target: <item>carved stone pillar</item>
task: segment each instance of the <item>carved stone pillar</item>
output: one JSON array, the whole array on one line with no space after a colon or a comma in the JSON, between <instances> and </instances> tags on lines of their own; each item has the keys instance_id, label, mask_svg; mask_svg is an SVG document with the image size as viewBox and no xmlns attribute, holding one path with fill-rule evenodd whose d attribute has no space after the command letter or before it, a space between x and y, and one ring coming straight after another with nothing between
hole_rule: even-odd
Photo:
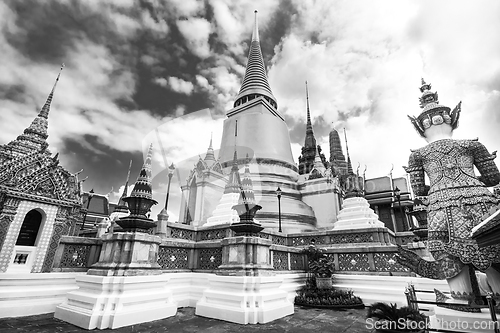
<instances>
[{"instance_id":1,"label":"carved stone pillar","mask_svg":"<svg viewBox=\"0 0 500 333\"><path fill-rule=\"evenodd\" d=\"M71 227L73 220L69 216L70 208L60 206L57 212L54 224L53 232L47 250L42 268L42 272L50 272L52 269L55 253L59 245L60 240L62 235L67 235Z\"/></svg>"},{"instance_id":2,"label":"carved stone pillar","mask_svg":"<svg viewBox=\"0 0 500 333\"><path fill-rule=\"evenodd\" d=\"M11 257L12 249L4 249L3 246L8 232L12 222L17 212L18 207L20 203L20 199L9 197L7 195L3 195L0 199L1 201L2 209L0 215L0 272L4 272L7 270L9 263Z\"/></svg>"}]
</instances>

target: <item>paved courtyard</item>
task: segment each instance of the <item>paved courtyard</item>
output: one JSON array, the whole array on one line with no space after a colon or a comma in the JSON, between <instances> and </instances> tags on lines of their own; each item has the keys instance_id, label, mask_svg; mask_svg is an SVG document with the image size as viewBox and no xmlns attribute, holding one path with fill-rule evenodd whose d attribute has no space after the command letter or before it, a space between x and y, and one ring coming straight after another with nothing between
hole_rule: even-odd
<instances>
[{"instance_id":1,"label":"paved courtyard","mask_svg":"<svg viewBox=\"0 0 500 333\"><path fill-rule=\"evenodd\" d=\"M309 332L319 333L326 332L333 332L337 333L346 332L352 333L369 332L365 325L366 310L362 309L342 310L318 309L295 306L295 313L267 324L249 325L240 325L217 320L200 317L194 315L195 308L179 308L176 316L162 320L112 330L113 333L138 332L150 333L157 332L190 333L221 333L276 332L300 333ZM68 333L88 331L53 318L53 313L34 316L0 319L0 332L5 333L42 333L63 332Z\"/></svg>"}]
</instances>

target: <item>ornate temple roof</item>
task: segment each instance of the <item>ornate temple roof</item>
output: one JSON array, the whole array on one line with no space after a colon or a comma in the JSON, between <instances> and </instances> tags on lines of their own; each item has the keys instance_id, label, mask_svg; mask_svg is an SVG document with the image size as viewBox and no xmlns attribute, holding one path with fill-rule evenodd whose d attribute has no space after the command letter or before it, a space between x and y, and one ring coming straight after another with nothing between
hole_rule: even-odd
<instances>
[{"instance_id":1,"label":"ornate temple roof","mask_svg":"<svg viewBox=\"0 0 500 333\"><path fill-rule=\"evenodd\" d=\"M145 160L133 189L131 192L130 197L141 197L149 199L153 199L152 196L151 175L152 173L151 169L152 157L153 149L151 144L148 150L148 152Z\"/></svg>"},{"instance_id":2,"label":"ornate temple roof","mask_svg":"<svg viewBox=\"0 0 500 333\"><path fill-rule=\"evenodd\" d=\"M72 174L59 165L58 154L52 157L46 140L48 136L48 118L51 104L57 83L61 75L60 71L54 85L45 103L36 117L25 131L15 139L7 144L0 146L0 192L6 192L10 195L32 200L67 206L81 206L81 187L76 174Z\"/></svg>"},{"instance_id":3,"label":"ornate temple roof","mask_svg":"<svg viewBox=\"0 0 500 333\"><path fill-rule=\"evenodd\" d=\"M57 77L52 89L47 98L45 103L39 112L38 116L33 120L29 127L24 130L23 134L19 135L16 139L10 142L6 145L0 148L0 155L5 154L9 154L15 156L24 156L36 151L45 151L49 156L51 152L47 150L48 144L46 140L48 137L48 117L55 90L61 74L63 67L61 69Z\"/></svg>"},{"instance_id":4,"label":"ornate temple roof","mask_svg":"<svg viewBox=\"0 0 500 333\"><path fill-rule=\"evenodd\" d=\"M277 110L277 102L272 92L268 81L260 44L257 17L257 11L255 11L255 20L251 43L246 70L242 85L234 103L235 107L259 96L262 96Z\"/></svg>"}]
</instances>

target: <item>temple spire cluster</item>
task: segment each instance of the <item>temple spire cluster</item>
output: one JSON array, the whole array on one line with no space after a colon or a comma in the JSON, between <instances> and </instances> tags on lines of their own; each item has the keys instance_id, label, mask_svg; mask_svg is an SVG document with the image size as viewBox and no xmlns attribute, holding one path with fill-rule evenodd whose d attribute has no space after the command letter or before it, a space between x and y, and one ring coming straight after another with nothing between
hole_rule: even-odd
<instances>
[{"instance_id":1,"label":"temple spire cluster","mask_svg":"<svg viewBox=\"0 0 500 333\"><path fill-rule=\"evenodd\" d=\"M306 88L306 133L304 142L299 159L299 174L309 174L315 167L315 163L316 155L318 155L325 169L327 165L325 156L321 152L321 147L317 143L315 138L311 119L309 97L307 80L305 84Z\"/></svg>"}]
</instances>

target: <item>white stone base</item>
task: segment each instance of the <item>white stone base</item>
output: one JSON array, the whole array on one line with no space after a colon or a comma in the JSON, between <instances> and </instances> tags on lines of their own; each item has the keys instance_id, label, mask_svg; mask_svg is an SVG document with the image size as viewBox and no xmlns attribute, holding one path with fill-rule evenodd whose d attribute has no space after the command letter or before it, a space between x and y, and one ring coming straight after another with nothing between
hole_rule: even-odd
<instances>
[{"instance_id":1,"label":"white stone base","mask_svg":"<svg viewBox=\"0 0 500 333\"><path fill-rule=\"evenodd\" d=\"M242 324L249 324L266 323L294 313L294 305L288 298L288 293L280 288L283 281L283 277L278 276L216 276L209 277L209 287L203 292L203 296L196 306L196 315Z\"/></svg>"},{"instance_id":2,"label":"white stone base","mask_svg":"<svg viewBox=\"0 0 500 333\"><path fill-rule=\"evenodd\" d=\"M86 275L75 278L79 289L67 294L67 300L56 308L54 317L85 329L112 329L162 319L175 315L177 311L177 305L173 299L171 290L167 288L168 277L163 275L129 276L102 276Z\"/></svg>"},{"instance_id":3,"label":"white stone base","mask_svg":"<svg viewBox=\"0 0 500 333\"><path fill-rule=\"evenodd\" d=\"M430 320L430 327L434 329L443 329L464 332L478 333L483 332L494 332L495 323L491 320L491 316L488 309L482 309L482 313L473 313L463 312L436 306L432 308L429 318ZM497 321L496 325L500 328L500 323Z\"/></svg>"},{"instance_id":4,"label":"white stone base","mask_svg":"<svg viewBox=\"0 0 500 333\"><path fill-rule=\"evenodd\" d=\"M16 274L4 273L0 275L0 318L35 315L54 312L56 307L64 301L67 293L76 289L75 276L82 275L85 273L38 273Z\"/></svg>"},{"instance_id":5,"label":"white stone base","mask_svg":"<svg viewBox=\"0 0 500 333\"><path fill-rule=\"evenodd\" d=\"M344 200L343 207L337 216L337 220L334 224L333 230L340 230L357 229L375 227L379 228L385 226L383 222L379 221L379 218L369 206L369 204L365 198L361 197L355 197Z\"/></svg>"}]
</instances>

